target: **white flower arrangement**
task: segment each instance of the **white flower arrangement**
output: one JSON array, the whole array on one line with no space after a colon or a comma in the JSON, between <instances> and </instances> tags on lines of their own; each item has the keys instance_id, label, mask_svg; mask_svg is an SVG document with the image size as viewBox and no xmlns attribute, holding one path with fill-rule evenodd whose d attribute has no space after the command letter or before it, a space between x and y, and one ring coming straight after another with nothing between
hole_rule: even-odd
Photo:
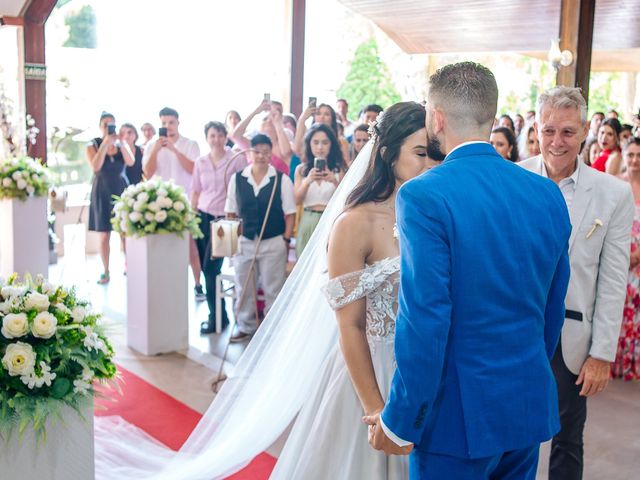
<instances>
[{"instance_id":1,"label":"white flower arrangement","mask_svg":"<svg viewBox=\"0 0 640 480\"><path fill-rule=\"evenodd\" d=\"M75 290L53 285L40 276L34 279L27 277L24 283L18 283L15 274L6 283L0 278L0 437L8 438L16 425L21 435L31 423L37 437L44 437L47 418L57 415L64 404L79 411L84 402L93 395L94 380L105 381L116 376L116 367L112 360L114 353L99 321L101 316L90 312L88 303L77 297Z\"/></svg>"},{"instance_id":2,"label":"white flower arrangement","mask_svg":"<svg viewBox=\"0 0 640 480\"><path fill-rule=\"evenodd\" d=\"M8 158L0 161L0 199L11 199L15 198L24 200L31 196L40 197L48 195L49 189L51 183L46 168L37 161L29 157L23 157L21 158Z\"/></svg>"},{"instance_id":3,"label":"white flower arrangement","mask_svg":"<svg viewBox=\"0 0 640 480\"><path fill-rule=\"evenodd\" d=\"M181 234L187 231L196 239L202 236L198 226L199 220L191 207L182 187L178 186L171 181L163 181L155 176L150 180L129 186L120 197L115 197L114 215L111 221L115 231L126 236L143 236L153 234L174 233Z\"/></svg>"}]
</instances>

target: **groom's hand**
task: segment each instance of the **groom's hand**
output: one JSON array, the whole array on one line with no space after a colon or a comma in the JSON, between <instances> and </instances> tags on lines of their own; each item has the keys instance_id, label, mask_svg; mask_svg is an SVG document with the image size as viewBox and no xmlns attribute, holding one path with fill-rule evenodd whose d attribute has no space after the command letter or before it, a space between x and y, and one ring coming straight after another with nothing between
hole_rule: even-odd
<instances>
[{"instance_id":1,"label":"groom's hand","mask_svg":"<svg viewBox=\"0 0 640 480\"><path fill-rule=\"evenodd\" d=\"M413 444L403 447L399 446L386 435L380 423L380 413L377 414L363 417L363 422L369 426L368 438L370 444L374 449L383 451L387 455L409 455L413 449Z\"/></svg>"}]
</instances>

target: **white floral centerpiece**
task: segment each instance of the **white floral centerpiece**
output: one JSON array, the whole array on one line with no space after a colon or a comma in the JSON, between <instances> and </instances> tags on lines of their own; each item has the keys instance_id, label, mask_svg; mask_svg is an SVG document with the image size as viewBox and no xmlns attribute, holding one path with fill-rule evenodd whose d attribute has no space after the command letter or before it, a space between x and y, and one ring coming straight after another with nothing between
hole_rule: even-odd
<instances>
[{"instance_id":1,"label":"white floral centerpiece","mask_svg":"<svg viewBox=\"0 0 640 480\"><path fill-rule=\"evenodd\" d=\"M46 197L49 191L50 181L46 167L42 166L38 161L28 157L22 157L20 158L8 158L0 161L0 199L15 199L26 200L29 196L40 197Z\"/></svg>"},{"instance_id":2,"label":"white floral centerpiece","mask_svg":"<svg viewBox=\"0 0 640 480\"><path fill-rule=\"evenodd\" d=\"M52 285L41 276L32 279L28 275L23 283L18 283L14 274L6 283L0 279L0 423L0 434L6 439L10 437L12 431L16 428L21 436L30 424L37 438L44 438L46 421L50 418L58 416L65 405L79 412L93 400L93 380L105 381L116 376L116 367L112 360L114 353L99 322L100 315L89 311L89 303L77 297L75 290Z\"/></svg>"},{"instance_id":3,"label":"white floral centerpiece","mask_svg":"<svg viewBox=\"0 0 640 480\"><path fill-rule=\"evenodd\" d=\"M127 187L120 197L115 196L114 216L111 220L114 230L126 236L135 236L139 237L154 234L174 233L181 234L187 230L195 239L202 236L198 226L199 220L196 216L186 196L183 188L170 181L164 181L155 176L150 180Z\"/></svg>"}]
</instances>

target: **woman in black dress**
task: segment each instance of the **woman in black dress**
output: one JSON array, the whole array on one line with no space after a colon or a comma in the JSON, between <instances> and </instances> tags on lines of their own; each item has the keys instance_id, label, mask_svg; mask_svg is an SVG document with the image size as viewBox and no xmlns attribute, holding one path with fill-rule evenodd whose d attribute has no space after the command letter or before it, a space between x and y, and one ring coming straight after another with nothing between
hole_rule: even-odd
<instances>
[{"instance_id":1,"label":"woman in black dress","mask_svg":"<svg viewBox=\"0 0 640 480\"><path fill-rule=\"evenodd\" d=\"M100 237L100 253L105 271L97 282L104 285L110 281L109 268L109 257L110 251L109 244L112 227L110 221L113 209L113 195L121 195L128 184L125 174L125 166L134 166L134 157L127 143L123 141L120 145L115 130L115 118L112 114L104 112L100 118L100 128L103 134L103 138L96 138L87 146L86 153L87 159L94 173L92 185L88 230L98 232Z\"/></svg>"},{"instance_id":2,"label":"woman in black dress","mask_svg":"<svg viewBox=\"0 0 640 480\"><path fill-rule=\"evenodd\" d=\"M142 164L143 152L140 146L136 145L138 138L137 130L133 124L125 123L120 126L119 136L120 142L124 142L127 143L131 151L134 155L134 165L126 167L125 174L130 185L136 184L142 181L143 177L143 169Z\"/></svg>"}]
</instances>

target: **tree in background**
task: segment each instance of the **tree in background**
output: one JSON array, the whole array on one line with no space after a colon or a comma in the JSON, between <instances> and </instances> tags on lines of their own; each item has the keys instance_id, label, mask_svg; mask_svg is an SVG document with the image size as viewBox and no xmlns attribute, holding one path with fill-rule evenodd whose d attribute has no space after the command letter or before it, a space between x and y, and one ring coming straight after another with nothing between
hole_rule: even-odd
<instances>
[{"instance_id":1,"label":"tree in background","mask_svg":"<svg viewBox=\"0 0 640 480\"><path fill-rule=\"evenodd\" d=\"M595 112L600 111L606 114L610 109L614 109L620 111L620 104L614 98L621 90L620 79L620 75L617 73L592 72L590 75L589 100L588 105L590 116Z\"/></svg>"},{"instance_id":2,"label":"tree in background","mask_svg":"<svg viewBox=\"0 0 640 480\"><path fill-rule=\"evenodd\" d=\"M379 104L384 108L400 101L401 97L392 81L388 66L380 59L376 40L373 38L359 45L355 52L350 68L345 80L336 93L338 98L345 98L352 107L355 112L369 104Z\"/></svg>"},{"instance_id":3,"label":"tree in background","mask_svg":"<svg viewBox=\"0 0 640 480\"><path fill-rule=\"evenodd\" d=\"M84 5L78 12L65 16L65 24L69 29L69 36L63 45L64 47L87 48L95 49L97 44L96 37L96 17L94 9L89 5Z\"/></svg>"}]
</instances>

